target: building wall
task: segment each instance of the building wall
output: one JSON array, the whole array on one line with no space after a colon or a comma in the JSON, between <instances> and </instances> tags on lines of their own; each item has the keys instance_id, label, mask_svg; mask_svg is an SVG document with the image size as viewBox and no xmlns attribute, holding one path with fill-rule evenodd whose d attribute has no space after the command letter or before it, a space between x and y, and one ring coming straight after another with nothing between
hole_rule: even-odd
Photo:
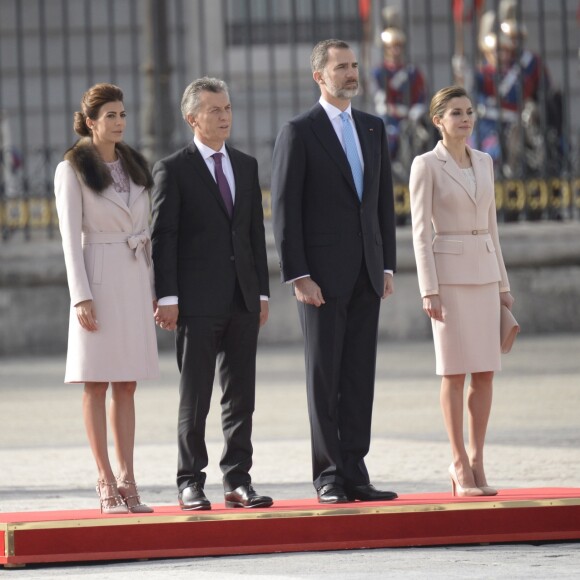
<instances>
[{"instance_id":1,"label":"building wall","mask_svg":"<svg viewBox=\"0 0 580 580\"><path fill-rule=\"evenodd\" d=\"M580 301L580 223L565 224L546 222L531 224L502 224L500 230L502 248L515 301L514 312L525 334L560 332L580 332L580 319L577 306ZM48 243L0 244L0 356L34 354L65 353L70 304L63 257L60 242L56 240ZM382 303L379 332L380 338L387 341L398 340L431 339L430 321L422 311L410 230L402 227L397 233L398 269L395 275L395 294ZM295 301L290 286L280 283L278 262L272 238L268 231L268 255L271 293L269 322L260 332L260 343L294 343L302 340ZM173 349L173 334L158 330L158 341L161 349Z\"/></svg>"}]
</instances>

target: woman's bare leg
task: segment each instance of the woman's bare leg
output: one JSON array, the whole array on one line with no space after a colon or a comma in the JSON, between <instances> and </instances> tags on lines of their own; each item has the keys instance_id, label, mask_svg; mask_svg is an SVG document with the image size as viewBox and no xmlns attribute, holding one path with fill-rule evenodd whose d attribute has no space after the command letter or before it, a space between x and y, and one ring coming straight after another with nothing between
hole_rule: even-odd
<instances>
[{"instance_id":1,"label":"woman's bare leg","mask_svg":"<svg viewBox=\"0 0 580 580\"><path fill-rule=\"evenodd\" d=\"M465 446L463 431L464 395L464 390L465 374L459 375L449 375L443 376L441 384L440 400L444 421L451 447L453 459L453 463L459 484L463 487L470 488L475 486L473 474L470 467L468 455Z\"/></svg>"},{"instance_id":2,"label":"woman's bare leg","mask_svg":"<svg viewBox=\"0 0 580 580\"><path fill-rule=\"evenodd\" d=\"M470 462L478 487L487 486L486 478L484 468L484 447L487 428L491 410L493 391L493 372L472 373L471 382L468 391L467 399L468 413L469 439L469 452Z\"/></svg>"}]
</instances>

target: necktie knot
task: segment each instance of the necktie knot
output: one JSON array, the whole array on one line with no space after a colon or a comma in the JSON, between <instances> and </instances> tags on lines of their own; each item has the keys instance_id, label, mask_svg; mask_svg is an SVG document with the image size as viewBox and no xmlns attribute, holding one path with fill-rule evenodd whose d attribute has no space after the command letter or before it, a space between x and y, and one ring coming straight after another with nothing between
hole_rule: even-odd
<instances>
[{"instance_id":1,"label":"necktie knot","mask_svg":"<svg viewBox=\"0 0 580 580\"><path fill-rule=\"evenodd\" d=\"M217 165L217 164L221 165L222 163L222 158L223 154L221 152L217 152L212 155L215 164Z\"/></svg>"}]
</instances>

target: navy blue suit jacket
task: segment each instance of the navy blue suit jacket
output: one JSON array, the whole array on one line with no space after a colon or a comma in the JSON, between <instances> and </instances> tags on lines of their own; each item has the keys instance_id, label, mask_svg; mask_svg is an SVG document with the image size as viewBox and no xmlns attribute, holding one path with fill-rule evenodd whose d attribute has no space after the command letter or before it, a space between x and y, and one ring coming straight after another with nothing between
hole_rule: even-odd
<instances>
[{"instance_id":1,"label":"navy blue suit jacket","mask_svg":"<svg viewBox=\"0 0 580 580\"><path fill-rule=\"evenodd\" d=\"M384 270L396 270L395 228L394 200L390 162L384 125L381 118L353 109L352 113L364 160L364 184L362 202L358 199L348 160L326 112L319 103L309 111L288 122L280 131L274 149L272 175L272 203L274 231L283 281L288 281L307 274L319 285L325 298L347 295L354 285L364 260L373 288L382 297L384 286Z\"/></svg>"}]
</instances>

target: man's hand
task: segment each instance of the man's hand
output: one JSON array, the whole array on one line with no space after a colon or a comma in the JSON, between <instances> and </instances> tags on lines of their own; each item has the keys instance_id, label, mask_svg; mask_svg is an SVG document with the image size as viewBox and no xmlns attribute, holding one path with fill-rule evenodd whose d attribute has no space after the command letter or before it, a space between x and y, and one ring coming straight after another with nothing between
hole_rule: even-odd
<instances>
[{"instance_id":1,"label":"man's hand","mask_svg":"<svg viewBox=\"0 0 580 580\"><path fill-rule=\"evenodd\" d=\"M394 293L394 278L392 274L388 273L384 273L384 290L382 298L383 299L387 298L390 295Z\"/></svg>"},{"instance_id":2,"label":"man's hand","mask_svg":"<svg viewBox=\"0 0 580 580\"><path fill-rule=\"evenodd\" d=\"M259 323L260 327L264 326L266 323L268 319L269 313L269 304L267 300L261 300L260 303L260 314Z\"/></svg>"},{"instance_id":3,"label":"man's hand","mask_svg":"<svg viewBox=\"0 0 580 580\"><path fill-rule=\"evenodd\" d=\"M174 305L158 306L154 314L154 318L157 325L164 330L171 331L175 330L179 313L179 309L177 304Z\"/></svg>"},{"instance_id":4,"label":"man's hand","mask_svg":"<svg viewBox=\"0 0 580 580\"><path fill-rule=\"evenodd\" d=\"M305 277L294 281L294 285L295 295L298 301L307 304L313 305L319 307L325 303L320 287L309 277Z\"/></svg>"}]
</instances>

